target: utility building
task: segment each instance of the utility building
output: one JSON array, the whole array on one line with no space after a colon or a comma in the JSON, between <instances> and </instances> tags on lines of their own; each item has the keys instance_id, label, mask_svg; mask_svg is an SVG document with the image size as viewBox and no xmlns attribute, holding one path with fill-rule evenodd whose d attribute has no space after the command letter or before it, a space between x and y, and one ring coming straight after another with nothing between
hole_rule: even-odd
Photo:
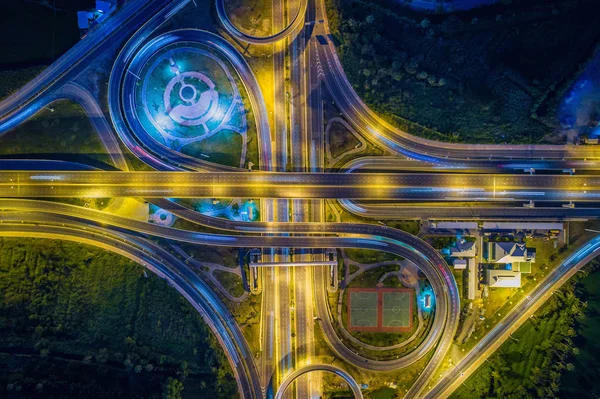
<instances>
[{"instance_id":1,"label":"utility building","mask_svg":"<svg viewBox=\"0 0 600 399\"><path fill-rule=\"evenodd\" d=\"M488 269L486 275L486 279L488 284L490 288L517 288L521 286L521 273L508 270L500 270Z\"/></svg>"}]
</instances>

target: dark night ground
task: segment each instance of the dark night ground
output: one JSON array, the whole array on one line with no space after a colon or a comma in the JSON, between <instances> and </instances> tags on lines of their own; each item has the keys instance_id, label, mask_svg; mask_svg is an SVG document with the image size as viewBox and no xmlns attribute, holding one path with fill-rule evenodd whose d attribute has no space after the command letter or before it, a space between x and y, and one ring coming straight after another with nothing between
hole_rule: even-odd
<instances>
[{"instance_id":1,"label":"dark night ground","mask_svg":"<svg viewBox=\"0 0 600 399\"><path fill-rule=\"evenodd\" d=\"M161 398L169 379L183 381L183 397L211 397L217 399L228 399L236 396L236 384L222 350L196 310L177 292L163 280L148 272L146 277L142 267L120 256L92 247L61 240L0 239L0 397L79 398Z\"/></svg>"},{"instance_id":2,"label":"dark night ground","mask_svg":"<svg viewBox=\"0 0 600 399\"><path fill-rule=\"evenodd\" d=\"M339 42L342 61L347 75L363 99L392 122L412 133L436 140L473 142L510 143L555 143L564 141L556 108L576 79L578 70L590 59L600 37L600 26L596 18L600 11L600 3L596 1L548 0L525 0L500 3L494 6L449 16L417 14L391 1L328 0L329 5L338 4L342 17L329 9L330 25Z\"/></svg>"}]
</instances>

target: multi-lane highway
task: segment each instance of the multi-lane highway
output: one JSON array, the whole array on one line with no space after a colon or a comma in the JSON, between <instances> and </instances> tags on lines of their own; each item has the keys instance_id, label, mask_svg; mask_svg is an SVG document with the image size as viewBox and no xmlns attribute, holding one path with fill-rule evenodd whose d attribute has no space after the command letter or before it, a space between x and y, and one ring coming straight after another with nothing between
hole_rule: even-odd
<instances>
[{"instance_id":1,"label":"multi-lane highway","mask_svg":"<svg viewBox=\"0 0 600 399\"><path fill-rule=\"evenodd\" d=\"M230 236L195 232L170 228L70 205L42 201L15 199L0 199L0 210L18 210L24 212L44 212L50 215L59 215L73 219L92 221L104 226L109 225L147 235L166 238L195 244L251 248L263 246L271 247L324 248L332 247L373 249L392 253L410 260L419 266L431 283L436 297L436 316L430 334L417 348L405 357L383 362L369 361L346 347L337 336L329 321L322 324L329 343L340 356L359 367L376 371L391 370L411 364L423 357L427 352L437 344L439 337L443 336L441 347L445 348L450 345L452 336L457 326L460 303L458 289L450 271L441 255L422 240L405 232L377 225L354 223L249 223L229 221L198 214L190 210L176 212L181 216L210 227L217 227L257 233L289 233L295 236ZM329 312L321 308L317 312L322 316ZM317 272L317 286L321 286L319 280L320 276ZM321 307L324 302L317 300L317 305ZM180 209L183 207L175 205L172 209ZM440 356L446 353L440 350Z\"/></svg>"},{"instance_id":2,"label":"multi-lane highway","mask_svg":"<svg viewBox=\"0 0 600 399\"><path fill-rule=\"evenodd\" d=\"M352 365L374 371L393 370L415 363L435 347L433 356L407 396L418 397L452 343L461 303L452 274L440 254L421 240L405 232L380 226L356 223L323 223L323 198L339 198L347 209L374 218L403 218L419 209L419 219L453 212L454 218L476 218L471 209L439 206L442 202L457 201L475 204L479 213L496 218L599 216L593 208L509 208L505 206L489 206L490 202L598 203L600 177L593 175L559 175L561 170L594 171L600 169L600 146L511 146L448 144L419 139L389 125L365 106L346 79L330 39L323 1L298 0L297 13L288 8L289 23L284 23L282 8L274 9L275 34L259 38L240 32L229 19L222 0L216 2L217 16L233 39L252 44L275 44L274 84L276 88L273 147L268 115L256 76L236 47L215 34L193 29L177 30L154 36L159 27L191 1L131 1L47 70L14 95L0 102L0 133L14 127L57 98L71 98L84 106L119 172L89 171L75 165L57 162L29 171L0 171L0 235L60 237L93 244L126 255L168 279L201 312L223 345L244 397L262 398L267 369L259 372L233 317L211 289L178 259L139 235L160 237L203 245L275 248L362 248L390 252L415 262L431 282L436 298L435 320L428 336L416 349L400 359L376 362L357 355L344 345L333 328L326 297L327 278L323 269L270 272L262 281L277 289L266 293L266 323L269 363L285 372L311 354L311 350L291 352L290 286L298 308L296 346L312 341L310 301L312 277L316 308L326 340L335 353ZM155 141L136 120L131 101L131 93L145 62L165 45L190 41L215 51L233 67L250 100L257 127L261 170L281 173L249 172L188 157ZM322 83L327 88L349 123L362 134L401 157L359 159L341 168L340 173L323 173ZM187 220L237 234L207 234L164 227L64 204L21 199L29 197L131 197L143 197ZM125 159L97 100L81 86L70 83L111 46L129 39L118 54L109 80L108 99L112 124L122 142L134 155L161 172L127 172ZM175 204L161 197L262 197L263 223L245 223L213 218ZM598 243L593 241L572 258L540 290L556 286L593 254ZM291 44L290 94L284 94L285 60L283 41L302 31ZM469 354L460 368L465 373L474 369L476 361L467 362L492 351L492 338L486 339L476 354ZM433 201L428 206L353 202L348 199ZM428 396L444 396L456 376L447 375ZM522 319L515 310L515 318L507 319L498 328L498 338ZM521 315L532 311L546 293L518 306ZM301 378L296 391L300 398L311 390ZM534 169L555 172L542 175L510 174ZM347 381L359 396L357 384L351 378ZM290 101L289 132L285 102ZM178 170L198 171L211 173L170 172ZM309 260L311 255L305 252L302 259ZM63 167L79 169L66 172Z\"/></svg>"},{"instance_id":3,"label":"multi-lane highway","mask_svg":"<svg viewBox=\"0 0 600 399\"><path fill-rule=\"evenodd\" d=\"M463 201L564 201L596 201L600 196L600 176L572 175L520 175L396 173L365 174L361 173L342 174L336 173L284 173L266 172L246 173L226 172L212 173L174 172L117 172L77 171L0 171L0 197L144 197L150 196L211 198L234 197L259 198L331 198Z\"/></svg>"}]
</instances>

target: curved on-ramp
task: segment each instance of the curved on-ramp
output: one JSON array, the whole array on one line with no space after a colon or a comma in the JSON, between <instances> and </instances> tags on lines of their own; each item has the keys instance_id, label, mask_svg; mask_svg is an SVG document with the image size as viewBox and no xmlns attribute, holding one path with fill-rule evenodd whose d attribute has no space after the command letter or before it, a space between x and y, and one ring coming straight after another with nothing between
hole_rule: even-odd
<instances>
[{"instance_id":1,"label":"curved on-ramp","mask_svg":"<svg viewBox=\"0 0 600 399\"><path fill-rule=\"evenodd\" d=\"M224 228L247 232L262 233L289 233L295 236L224 235L196 232L171 228L138 221L85 208L52 202L16 199L0 199L0 209L19 211L25 213L44 213L50 216L59 215L75 220L83 220L105 226L111 226L147 236L160 237L195 244L215 246L242 247L283 247L316 248L338 247L345 248L362 248L388 252L407 258L419 266L430 282L434 291L437 306L435 319L431 331L420 345L404 357L386 361L369 361L348 349L339 339L333 329L325 328L327 337L334 351L355 366L374 371L385 371L407 366L419 360L441 341L434 359L440 357L449 345L457 325L460 306L457 286L448 267L437 251L419 239L402 231L369 224L351 223L245 223L249 226L243 226L244 222L224 221ZM200 220L190 217L191 210L186 211L179 212L196 222ZM216 227L214 218L202 216L205 221L209 219L213 222L204 224ZM311 234L307 236L294 234Z\"/></svg>"},{"instance_id":2,"label":"curved on-ramp","mask_svg":"<svg viewBox=\"0 0 600 399\"><path fill-rule=\"evenodd\" d=\"M269 171L271 163L270 131L265 103L256 78L248 63L234 46L221 37L207 31L195 29L183 29L171 31L160 35L145 43L145 39L150 36L156 27L150 24L136 33L123 48L115 61L109 82L108 100L111 119L119 137L132 153L144 162L158 170L215 170L246 171L242 169L219 165L189 156L173 150L160 143L150 136L140 124L132 106L131 92L138 82L138 74L148 59L166 45L179 42L194 42L208 47L219 54L232 65L247 93L256 122L261 168Z\"/></svg>"},{"instance_id":3,"label":"curved on-ramp","mask_svg":"<svg viewBox=\"0 0 600 399\"><path fill-rule=\"evenodd\" d=\"M201 279L180 260L150 240L110 229L91 225L83 221L73 220L66 217L31 213L10 212L2 214L2 229L0 229L0 237L30 237L68 240L95 246L121 255L147 268L162 278L166 279L198 311L214 333L229 361L243 398L261 399L263 395L261 391L257 371L247 344L243 335L227 307L214 292L205 281Z\"/></svg>"},{"instance_id":4,"label":"curved on-ramp","mask_svg":"<svg viewBox=\"0 0 600 399\"><path fill-rule=\"evenodd\" d=\"M243 32L238 29L229 18L225 9L224 0L216 0L216 9L219 20L227 32L236 39L248 43L262 45L275 43L285 39L299 28L303 24L308 4L308 0L301 0L297 12L290 23L281 31L269 36L254 36Z\"/></svg>"},{"instance_id":5,"label":"curved on-ramp","mask_svg":"<svg viewBox=\"0 0 600 399\"><path fill-rule=\"evenodd\" d=\"M535 163L531 160L550 159L560 160L578 159L583 160L600 159L600 146L588 146L568 144L562 145L516 144L468 144L434 141L415 136L392 125L371 110L357 94L345 73L336 51L335 45L328 39L326 44L317 44L316 49L319 58L323 76L323 81L333 97L337 105L348 120L356 129L364 135L393 153L400 153L415 159L435 163L444 162L450 159L479 159L494 164L499 160L514 159L522 159ZM316 0L317 6L317 19L327 21L324 0ZM326 22L318 24L320 35L327 37L331 34Z\"/></svg>"},{"instance_id":6,"label":"curved on-ramp","mask_svg":"<svg viewBox=\"0 0 600 399\"><path fill-rule=\"evenodd\" d=\"M274 399L282 399L287 389L292 382L299 377L310 372L319 371L326 371L334 373L344 379L354 393L355 398L359 399L363 399L363 396L360 387L351 375L344 370L335 366L326 364L315 364L302 367L296 370L284 378L279 387Z\"/></svg>"}]
</instances>

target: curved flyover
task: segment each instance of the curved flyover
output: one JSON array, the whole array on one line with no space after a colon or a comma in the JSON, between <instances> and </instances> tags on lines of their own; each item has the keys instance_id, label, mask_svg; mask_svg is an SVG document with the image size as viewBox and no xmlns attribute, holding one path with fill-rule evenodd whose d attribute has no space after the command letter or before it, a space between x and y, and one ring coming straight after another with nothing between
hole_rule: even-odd
<instances>
[{"instance_id":1,"label":"curved flyover","mask_svg":"<svg viewBox=\"0 0 600 399\"><path fill-rule=\"evenodd\" d=\"M227 170L244 171L242 169L219 165L186 155L168 148L151 137L138 120L131 93L140 80L138 74L150 57L166 45L177 43L193 42L207 47L223 56L233 67L245 89L255 116L259 147L260 167L269 171L271 163L270 132L265 103L256 78L250 67L241 54L225 39L207 31L192 29L185 29L168 32L154 38L142 46L144 39L149 36L156 26L145 26L132 37L119 54L114 64L109 81L108 100L111 118L118 135L131 152L144 162L158 170Z\"/></svg>"},{"instance_id":2,"label":"curved flyover","mask_svg":"<svg viewBox=\"0 0 600 399\"><path fill-rule=\"evenodd\" d=\"M259 378L249 349L242 333L227 307L208 285L205 281L201 279L180 260L149 240L109 229L94 226L82 221L73 220L65 217L56 217L40 214L7 213L3 211L0 236L9 237L28 237L60 239L88 244L120 254L142 265L166 280L186 298L203 317L220 343L231 365L243 398L261 399L263 397L260 387Z\"/></svg>"},{"instance_id":3,"label":"curved flyover","mask_svg":"<svg viewBox=\"0 0 600 399\"><path fill-rule=\"evenodd\" d=\"M406 258L417 264L431 283L436 299L436 315L430 333L417 348L402 358L385 361L371 361L351 351L340 341L332 327L323 324L326 336L334 351L351 363L359 367L375 371L385 371L407 366L419 360L440 342L430 365L441 359L448 349L457 326L460 307L458 289L449 268L439 253L421 240L405 232L376 225L345 223L246 223L244 231L303 234L314 234L309 236L232 236L194 232L165 227L75 206L44 201L0 199L0 209L6 209L50 215L60 215L75 220L86 220L104 226L112 226L148 236L155 236L194 244L233 247L274 247L323 248L327 247L360 248L389 252ZM236 228L235 223L242 226L245 222L224 221L228 228ZM428 367L423 374L433 373L433 366ZM202 219L217 219L202 215Z\"/></svg>"},{"instance_id":4,"label":"curved flyover","mask_svg":"<svg viewBox=\"0 0 600 399\"><path fill-rule=\"evenodd\" d=\"M386 122L368 107L357 94L345 74L334 45L330 39L325 45L317 44L316 49L323 75L323 80L340 109L354 127L375 142L380 144L394 153L400 153L415 159L434 163L443 162L448 159L474 159L487 160L493 164L498 160L515 159L547 159L564 160L571 159L596 160L600 159L600 146L558 145L505 145L483 144L463 144L433 141L417 137L399 129ZM319 4L317 8L317 18L327 21L324 0L316 0ZM325 36L330 35L327 23L318 24L315 34Z\"/></svg>"},{"instance_id":5,"label":"curved flyover","mask_svg":"<svg viewBox=\"0 0 600 399\"><path fill-rule=\"evenodd\" d=\"M287 389L292 382L299 377L310 372L319 371L326 371L331 372L343 378L351 389L356 399L362 399L363 397L360 387L353 377L344 370L333 365L321 364L314 364L299 368L284 378L280 385L274 398L275 399L283 399L285 393Z\"/></svg>"},{"instance_id":6,"label":"curved flyover","mask_svg":"<svg viewBox=\"0 0 600 399\"><path fill-rule=\"evenodd\" d=\"M392 201L367 202L349 199L340 199L339 203L345 210L358 216L375 219L450 219L455 220L460 218L479 219L483 220L506 219L555 220L600 218L600 209L596 207L563 207L559 206L526 208L515 205L505 204L468 206L450 203L420 204ZM346 163L341 167L341 171L348 173L357 172L414 172L433 171L437 173L490 173L518 171L528 167L523 162L506 160L493 165L477 160L467 160L451 163L428 163L396 156L369 156L354 159ZM600 161L564 161L578 170L597 170L600 166ZM562 169L562 161L548 160L536 162L535 167L539 169L551 170Z\"/></svg>"},{"instance_id":7,"label":"curved flyover","mask_svg":"<svg viewBox=\"0 0 600 399\"><path fill-rule=\"evenodd\" d=\"M243 32L237 28L229 18L226 11L224 3L225 0L216 0L216 9L219 20L224 28L231 36L240 41L248 43L262 45L275 43L286 38L297 30L303 24L308 4L308 0L300 0L300 4L296 13L289 24L284 29L279 32L269 36L254 36Z\"/></svg>"}]
</instances>

